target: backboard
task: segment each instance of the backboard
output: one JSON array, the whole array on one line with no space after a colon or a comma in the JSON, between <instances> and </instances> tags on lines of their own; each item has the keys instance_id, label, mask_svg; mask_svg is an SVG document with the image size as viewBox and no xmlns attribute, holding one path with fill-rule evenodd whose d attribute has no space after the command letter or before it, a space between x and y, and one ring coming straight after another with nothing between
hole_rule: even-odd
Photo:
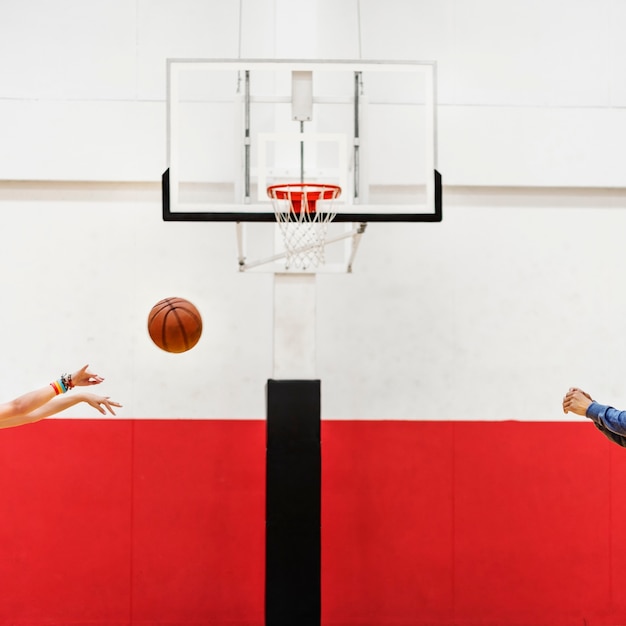
<instances>
[{"instance_id":1,"label":"backboard","mask_svg":"<svg viewBox=\"0 0 626 626\"><path fill-rule=\"evenodd\" d=\"M434 62L382 61L241 60L171 59L167 60L167 168L162 177L163 217L166 221L274 222L276 218L266 189L271 185L303 182L339 185L343 191L336 202L334 222L436 222L441 220L441 181L436 162L436 66Z\"/></svg>"}]
</instances>

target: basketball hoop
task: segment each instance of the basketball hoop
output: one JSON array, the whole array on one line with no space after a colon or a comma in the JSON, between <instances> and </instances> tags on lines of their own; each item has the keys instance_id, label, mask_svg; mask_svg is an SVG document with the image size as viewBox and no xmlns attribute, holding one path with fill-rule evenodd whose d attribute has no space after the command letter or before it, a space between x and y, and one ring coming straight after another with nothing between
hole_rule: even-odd
<instances>
[{"instance_id":1,"label":"basketball hoop","mask_svg":"<svg viewBox=\"0 0 626 626\"><path fill-rule=\"evenodd\" d=\"M275 215L282 234L286 253L286 269L292 268L305 270L312 266L317 267L324 264L325 260L324 254L328 225L334 218L337 211L333 207L333 202L341 193L341 187L336 185L307 183L291 183L268 186L267 192L272 201Z\"/></svg>"}]
</instances>

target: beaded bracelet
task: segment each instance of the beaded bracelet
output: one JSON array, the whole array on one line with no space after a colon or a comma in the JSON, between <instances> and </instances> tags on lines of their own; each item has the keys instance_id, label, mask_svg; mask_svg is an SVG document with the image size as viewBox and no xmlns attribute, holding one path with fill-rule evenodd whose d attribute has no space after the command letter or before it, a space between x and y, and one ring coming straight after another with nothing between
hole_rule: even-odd
<instances>
[{"instance_id":1,"label":"beaded bracelet","mask_svg":"<svg viewBox=\"0 0 626 626\"><path fill-rule=\"evenodd\" d=\"M71 374L63 374L60 379L59 379L49 384L54 390L56 395L65 394L70 388L71 390L74 386L71 379Z\"/></svg>"},{"instance_id":2,"label":"beaded bracelet","mask_svg":"<svg viewBox=\"0 0 626 626\"><path fill-rule=\"evenodd\" d=\"M74 388L74 385L72 381L72 377L71 374L64 374L61 376L61 380L67 391L68 390Z\"/></svg>"}]
</instances>

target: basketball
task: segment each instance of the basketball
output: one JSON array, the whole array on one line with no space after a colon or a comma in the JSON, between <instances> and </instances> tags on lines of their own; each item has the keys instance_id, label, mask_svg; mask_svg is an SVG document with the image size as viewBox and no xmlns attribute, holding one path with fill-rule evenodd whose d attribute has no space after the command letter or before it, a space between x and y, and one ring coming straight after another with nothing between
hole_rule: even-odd
<instances>
[{"instance_id":1,"label":"basketball","mask_svg":"<svg viewBox=\"0 0 626 626\"><path fill-rule=\"evenodd\" d=\"M148 332L153 342L164 351L172 353L180 353L188 351L198 343L202 333L202 318L197 308L188 300L178 297L170 297L160 301L151 309L148 319Z\"/></svg>"}]
</instances>

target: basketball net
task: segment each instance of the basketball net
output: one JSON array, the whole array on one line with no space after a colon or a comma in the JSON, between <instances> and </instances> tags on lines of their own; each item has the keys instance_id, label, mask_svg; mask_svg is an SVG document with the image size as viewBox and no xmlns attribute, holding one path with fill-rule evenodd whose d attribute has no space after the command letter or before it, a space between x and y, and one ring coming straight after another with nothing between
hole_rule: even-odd
<instances>
[{"instance_id":1,"label":"basketball net","mask_svg":"<svg viewBox=\"0 0 626 626\"><path fill-rule=\"evenodd\" d=\"M286 255L286 269L305 270L312 267L319 267L325 263L325 249L328 226L334 218L337 212L333 207L334 201L341 193L340 186L308 183L292 183L272 186L267 188L268 196L271 198L275 214L283 239Z\"/></svg>"}]
</instances>

